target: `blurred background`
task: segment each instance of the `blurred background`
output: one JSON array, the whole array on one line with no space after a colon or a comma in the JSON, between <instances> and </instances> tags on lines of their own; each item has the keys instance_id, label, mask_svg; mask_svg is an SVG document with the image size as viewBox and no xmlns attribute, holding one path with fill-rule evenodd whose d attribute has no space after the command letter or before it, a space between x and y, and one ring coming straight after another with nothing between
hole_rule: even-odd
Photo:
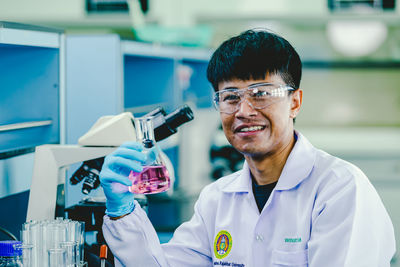
<instances>
[{"instance_id":1,"label":"blurred background","mask_svg":"<svg viewBox=\"0 0 400 267\"><path fill-rule=\"evenodd\" d=\"M206 67L212 51L224 40L250 28L262 28L271 30L283 36L295 47L303 62L303 75L301 86L304 92L303 106L295 125L315 146L355 164L365 172L380 195L392 219L396 232L397 248L400 244L400 114L400 2L396 0L276 0L202 0L128 0L1 0L0 8L0 98L0 226L19 236L20 225L25 221L34 161L34 147L44 144L76 144L79 137L86 133L100 116L117 114L127 111L138 117L162 105L168 114L186 103L193 111L195 119L179 128L179 132L159 144L171 160L176 175L172 193L150 196L147 202L148 212L162 242L167 241L176 227L191 217L193 205L202 187L218 178L241 168L243 160L228 144L220 128L218 113L213 109L211 99L212 89L206 79ZM81 193L81 185L73 186L67 182L61 192L64 197L62 205L66 208L74 206L87 196ZM35 129L2 130L2 126L28 120L53 122ZM94 187L88 196L101 197L101 189ZM67 178L81 165L76 163L67 170ZM391 266L400 266L400 257L397 253Z\"/></svg>"}]
</instances>

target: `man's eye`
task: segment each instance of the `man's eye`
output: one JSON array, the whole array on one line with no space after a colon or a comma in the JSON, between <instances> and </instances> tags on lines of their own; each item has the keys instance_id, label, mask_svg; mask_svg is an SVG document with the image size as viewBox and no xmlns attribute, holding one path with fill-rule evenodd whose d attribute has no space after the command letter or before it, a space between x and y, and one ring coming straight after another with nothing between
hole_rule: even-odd
<instances>
[{"instance_id":1,"label":"man's eye","mask_svg":"<svg viewBox=\"0 0 400 267\"><path fill-rule=\"evenodd\" d=\"M254 97L265 97L270 95L270 92L266 90L253 90L251 96Z\"/></svg>"},{"instance_id":2,"label":"man's eye","mask_svg":"<svg viewBox=\"0 0 400 267\"><path fill-rule=\"evenodd\" d=\"M230 95L225 95L222 97L222 101L235 101L240 99L240 97L234 94L228 94Z\"/></svg>"}]
</instances>

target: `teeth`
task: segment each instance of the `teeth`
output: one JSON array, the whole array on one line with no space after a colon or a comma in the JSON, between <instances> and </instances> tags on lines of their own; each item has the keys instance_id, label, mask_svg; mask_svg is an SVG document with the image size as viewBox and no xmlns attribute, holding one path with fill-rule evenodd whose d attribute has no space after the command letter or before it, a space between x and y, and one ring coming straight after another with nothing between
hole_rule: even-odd
<instances>
[{"instance_id":1,"label":"teeth","mask_svg":"<svg viewBox=\"0 0 400 267\"><path fill-rule=\"evenodd\" d=\"M255 131L263 129L263 127L261 126L253 126L251 127L247 127L240 129L240 132L242 132Z\"/></svg>"}]
</instances>

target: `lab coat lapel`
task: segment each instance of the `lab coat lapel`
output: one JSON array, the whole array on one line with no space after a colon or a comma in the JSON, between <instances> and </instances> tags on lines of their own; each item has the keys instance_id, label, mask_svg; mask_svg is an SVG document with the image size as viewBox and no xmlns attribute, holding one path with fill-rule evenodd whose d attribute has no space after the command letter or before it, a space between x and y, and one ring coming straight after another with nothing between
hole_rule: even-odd
<instances>
[{"instance_id":1,"label":"lab coat lapel","mask_svg":"<svg viewBox=\"0 0 400 267\"><path fill-rule=\"evenodd\" d=\"M295 187L308 177L312 170L316 159L316 149L312 145L303 135L296 131L297 140L289 156L283 169L277 184L275 190L289 190Z\"/></svg>"},{"instance_id":2,"label":"lab coat lapel","mask_svg":"<svg viewBox=\"0 0 400 267\"><path fill-rule=\"evenodd\" d=\"M240 175L229 184L221 191L225 192L251 192L251 184L250 171L247 163L245 160L242 170L240 171Z\"/></svg>"}]
</instances>

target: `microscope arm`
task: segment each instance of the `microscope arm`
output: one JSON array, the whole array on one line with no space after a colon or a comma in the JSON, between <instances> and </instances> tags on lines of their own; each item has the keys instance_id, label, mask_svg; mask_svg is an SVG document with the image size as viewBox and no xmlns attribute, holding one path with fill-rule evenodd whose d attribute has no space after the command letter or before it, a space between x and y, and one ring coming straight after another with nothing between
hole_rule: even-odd
<instances>
[{"instance_id":1,"label":"microscope arm","mask_svg":"<svg viewBox=\"0 0 400 267\"><path fill-rule=\"evenodd\" d=\"M60 170L64 167L74 163L76 163L104 156L110 153L116 149L116 147L85 147L77 145L44 145L36 147L35 154L33 174L29 198L27 216L26 220L37 220L54 219L55 213L57 194L57 185L65 183L65 176Z\"/></svg>"}]
</instances>

